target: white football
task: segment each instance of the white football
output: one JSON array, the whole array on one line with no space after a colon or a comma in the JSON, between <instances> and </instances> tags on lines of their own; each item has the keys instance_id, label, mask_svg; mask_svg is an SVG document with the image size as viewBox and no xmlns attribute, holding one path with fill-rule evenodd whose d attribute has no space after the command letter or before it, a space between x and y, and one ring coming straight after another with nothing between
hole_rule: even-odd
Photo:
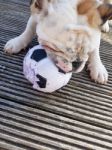
<instances>
[{"instance_id":1,"label":"white football","mask_svg":"<svg viewBox=\"0 0 112 150\"><path fill-rule=\"evenodd\" d=\"M39 90L39 91L48 92L53 92L57 90L66 85L69 81L72 75L72 73L64 73L63 71L56 67L56 66L53 62L47 55L46 51L44 49L41 45L38 45L29 50L29 51L25 57L24 60L23 67L23 71L26 78L33 84L33 88Z\"/></svg>"}]
</instances>

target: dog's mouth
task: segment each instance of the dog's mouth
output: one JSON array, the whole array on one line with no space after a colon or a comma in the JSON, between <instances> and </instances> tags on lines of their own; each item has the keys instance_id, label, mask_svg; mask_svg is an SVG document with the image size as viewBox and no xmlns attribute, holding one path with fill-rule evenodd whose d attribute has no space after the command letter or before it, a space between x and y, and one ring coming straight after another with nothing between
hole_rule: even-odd
<instances>
[{"instance_id":1,"label":"dog's mouth","mask_svg":"<svg viewBox=\"0 0 112 150\"><path fill-rule=\"evenodd\" d=\"M40 40L42 45L47 51L54 52L55 54L59 54L57 55L64 57L62 56L66 56L67 55L63 55L65 54L53 44L46 41ZM73 69L71 70L75 73L78 73L82 71L85 66L86 62L87 61L82 60L84 61L80 61L80 59L78 59L72 63Z\"/></svg>"},{"instance_id":2,"label":"dog's mouth","mask_svg":"<svg viewBox=\"0 0 112 150\"><path fill-rule=\"evenodd\" d=\"M78 73L82 71L85 66L86 62L84 61L75 61L71 64L73 64L73 72Z\"/></svg>"}]
</instances>

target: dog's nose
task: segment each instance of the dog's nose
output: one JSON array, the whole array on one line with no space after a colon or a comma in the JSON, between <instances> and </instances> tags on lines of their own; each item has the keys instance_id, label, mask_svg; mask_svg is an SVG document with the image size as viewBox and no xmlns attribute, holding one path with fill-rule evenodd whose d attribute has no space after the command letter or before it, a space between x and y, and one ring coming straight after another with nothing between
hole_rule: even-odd
<instances>
[{"instance_id":1,"label":"dog's nose","mask_svg":"<svg viewBox=\"0 0 112 150\"><path fill-rule=\"evenodd\" d=\"M77 60L72 63L73 65L74 70L76 70L82 65L83 61Z\"/></svg>"}]
</instances>

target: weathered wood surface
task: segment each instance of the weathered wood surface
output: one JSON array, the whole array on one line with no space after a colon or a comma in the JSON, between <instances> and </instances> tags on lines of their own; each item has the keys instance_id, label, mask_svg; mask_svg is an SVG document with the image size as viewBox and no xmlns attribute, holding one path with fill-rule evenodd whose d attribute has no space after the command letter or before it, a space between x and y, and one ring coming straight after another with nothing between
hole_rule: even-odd
<instances>
[{"instance_id":1,"label":"weathered wood surface","mask_svg":"<svg viewBox=\"0 0 112 150\"><path fill-rule=\"evenodd\" d=\"M20 34L24 29L29 16L29 0L0 0L0 150L66 150L76 150L80 149L87 150L112 150L112 38L112 31L108 34L103 34L103 39L101 45L101 56L104 63L108 70L109 74L109 81L107 85L99 85L91 81L87 72L85 71L76 75L74 74L70 82L67 86L60 90L51 94L46 94L33 90L30 84L26 80L23 75L22 70L22 64L25 52L21 52L19 55L15 55L11 56L3 53L3 47L6 41ZM35 41L31 44L34 45Z\"/></svg>"}]
</instances>

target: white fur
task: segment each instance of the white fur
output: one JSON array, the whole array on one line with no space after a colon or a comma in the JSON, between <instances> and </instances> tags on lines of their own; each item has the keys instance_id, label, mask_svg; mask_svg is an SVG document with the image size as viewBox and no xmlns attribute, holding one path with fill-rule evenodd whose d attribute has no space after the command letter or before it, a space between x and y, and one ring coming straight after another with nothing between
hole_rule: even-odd
<instances>
[{"instance_id":1,"label":"white fur","mask_svg":"<svg viewBox=\"0 0 112 150\"><path fill-rule=\"evenodd\" d=\"M107 83L108 79L108 73L106 69L102 63L100 59L99 53L97 49L96 51L93 51L90 55L89 59L88 70L90 70L90 75L92 79L96 82L103 84Z\"/></svg>"},{"instance_id":2,"label":"white fur","mask_svg":"<svg viewBox=\"0 0 112 150\"><path fill-rule=\"evenodd\" d=\"M107 22L102 26L102 31L105 32L109 32L109 21L105 21Z\"/></svg>"},{"instance_id":3,"label":"white fur","mask_svg":"<svg viewBox=\"0 0 112 150\"><path fill-rule=\"evenodd\" d=\"M90 71L91 78L97 82L101 83L103 84L107 82L108 78L108 74L102 63L100 59L99 53L100 39L101 34L99 30L92 29L88 24L86 16L78 16L77 11L77 4L81 1L77 0L57 0L52 7L50 5L50 14L46 17L41 19L42 15L40 14L35 15L37 14L31 16L26 27L25 31L19 36L9 41L8 42L5 46L5 51L9 53L18 53L21 49L25 48L32 39L35 33L37 33L38 34L40 45L42 41L46 41L49 43L53 43L57 48L62 50L66 55L69 60L75 61L76 57L75 56L77 55L76 48L79 44L84 45L84 49L85 49L82 55L80 53L82 61L85 62L89 59L89 63L88 67ZM75 31L80 29L88 33L90 37L89 40L86 37L84 38L83 34L78 37L73 35L72 31L75 30ZM70 47L73 52L73 53L70 54L65 48ZM68 42L71 37L71 42ZM80 71L84 68L81 68Z\"/></svg>"}]
</instances>

